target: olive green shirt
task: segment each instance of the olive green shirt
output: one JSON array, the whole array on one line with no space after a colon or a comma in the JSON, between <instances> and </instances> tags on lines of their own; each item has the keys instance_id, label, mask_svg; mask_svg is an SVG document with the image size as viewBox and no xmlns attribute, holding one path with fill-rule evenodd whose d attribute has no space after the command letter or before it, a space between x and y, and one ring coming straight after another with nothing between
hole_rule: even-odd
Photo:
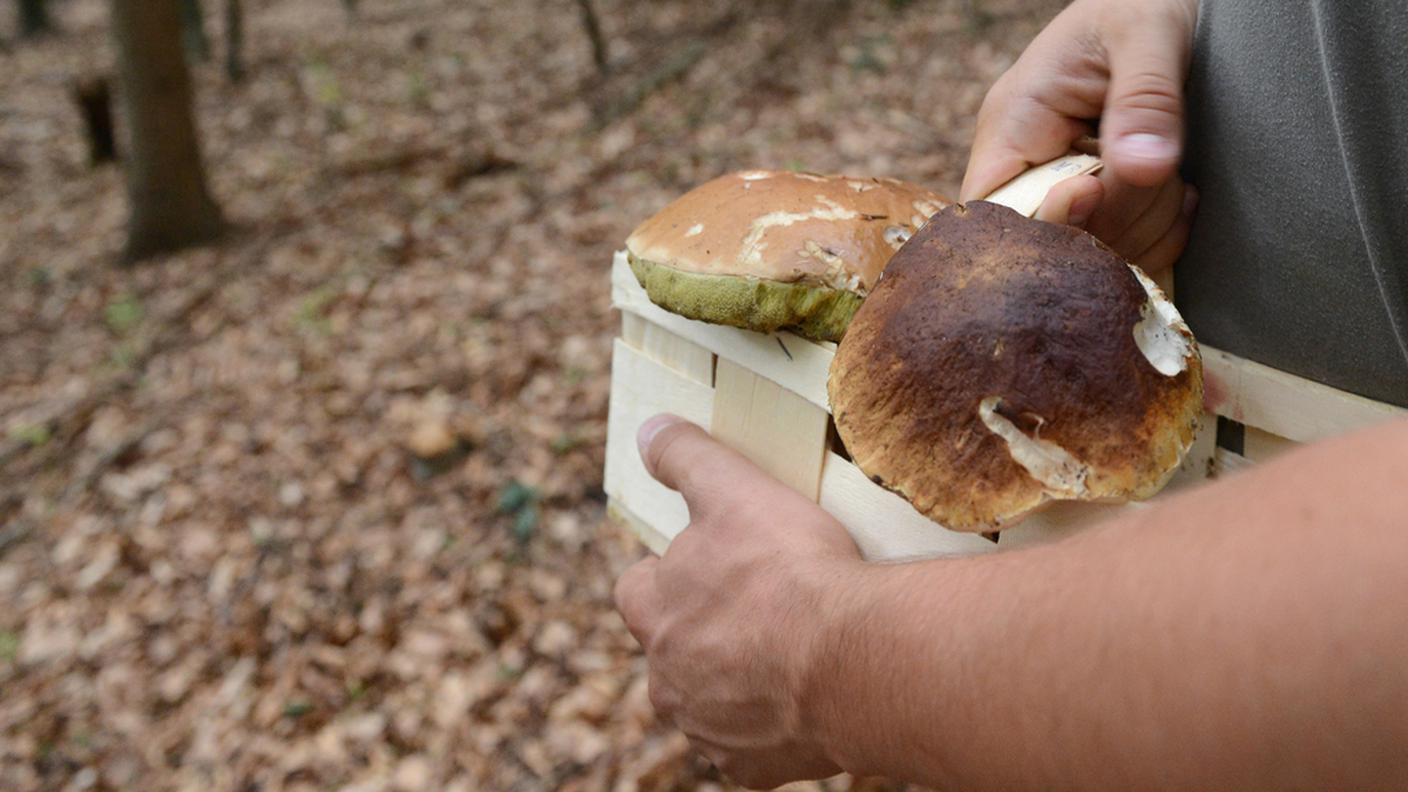
<instances>
[{"instance_id":1,"label":"olive green shirt","mask_svg":"<svg viewBox=\"0 0 1408 792\"><path fill-rule=\"evenodd\" d=\"M1200 188L1202 199L1189 248L1177 269L1177 300L1200 341L1248 358L1378 400L1408 406L1408 0L1202 0L1189 85L1189 143L1185 176Z\"/></svg>"}]
</instances>

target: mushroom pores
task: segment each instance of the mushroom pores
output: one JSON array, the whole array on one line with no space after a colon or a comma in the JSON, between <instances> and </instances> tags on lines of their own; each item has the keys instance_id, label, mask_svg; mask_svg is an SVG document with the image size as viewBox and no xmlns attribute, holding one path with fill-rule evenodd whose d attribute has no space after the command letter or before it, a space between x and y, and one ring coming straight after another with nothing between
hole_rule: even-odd
<instances>
[{"instance_id":1,"label":"mushroom pores","mask_svg":"<svg viewBox=\"0 0 1408 792\"><path fill-rule=\"evenodd\" d=\"M1201 361L1195 340L1172 304L1146 276L1093 237L1077 229L1031 220L995 203L975 202L949 207L933 217L890 261L881 279L855 315L833 361L827 386L838 433L857 466L874 480L908 498L919 511L952 530L988 531L1010 525L1052 499L1116 501L1149 497L1169 479L1193 441L1202 407Z\"/></svg>"}]
</instances>

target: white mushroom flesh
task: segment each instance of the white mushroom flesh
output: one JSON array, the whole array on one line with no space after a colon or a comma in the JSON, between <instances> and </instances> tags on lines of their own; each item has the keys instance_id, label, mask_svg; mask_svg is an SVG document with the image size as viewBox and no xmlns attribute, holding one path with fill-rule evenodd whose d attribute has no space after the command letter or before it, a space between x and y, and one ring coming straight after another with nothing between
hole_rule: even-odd
<instances>
[{"instance_id":1,"label":"white mushroom flesh","mask_svg":"<svg viewBox=\"0 0 1408 792\"><path fill-rule=\"evenodd\" d=\"M1164 295L1161 289L1136 266L1129 265L1148 296L1148 300L1141 308L1141 319L1133 326L1133 334L1137 347L1154 368L1165 376L1173 377L1186 370L1191 352L1190 332L1176 308Z\"/></svg>"},{"instance_id":2,"label":"white mushroom flesh","mask_svg":"<svg viewBox=\"0 0 1408 792\"><path fill-rule=\"evenodd\" d=\"M990 396L979 402L979 418L988 429L1005 441L1013 459L1035 479L1040 482L1049 494L1059 498L1072 499L1084 497L1087 492L1086 481L1090 468L1057 443L1035 437L1029 437L1008 419L995 411L1002 400L999 396Z\"/></svg>"}]
</instances>

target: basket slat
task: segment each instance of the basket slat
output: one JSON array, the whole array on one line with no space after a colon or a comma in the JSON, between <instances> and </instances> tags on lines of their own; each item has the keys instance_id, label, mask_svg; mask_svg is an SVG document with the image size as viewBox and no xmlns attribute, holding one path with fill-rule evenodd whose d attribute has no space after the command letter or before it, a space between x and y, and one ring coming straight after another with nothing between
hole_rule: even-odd
<instances>
[{"instance_id":1,"label":"basket slat","mask_svg":"<svg viewBox=\"0 0 1408 792\"><path fill-rule=\"evenodd\" d=\"M711 351L669 331L632 313L622 313L622 340L648 358L681 374L692 381L712 387L715 356Z\"/></svg>"},{"instance_id":2,"label":"basket slat","mask_svg":"<svg viewBox=\"0 0 1408 792\"><path fill-rule=\"evenodd\" d=\"M1284 437L1252 427L1246 427L1244 431L1243 448L1243 456L1253 462L1264 462L1294 449L1302 444Z\"/></svg>"},{"instance_id":3,"label":"basket slat","mask_svg":"<svg viewBox=\"0 0 1408 792\"><path fill-rule=\"evenodd\" d=\"M618 338L613 349L613 373L608 416L608 431L604 486L608 496L665 537L673 537L688 524L688 512L682 497L656 482L645 469L636 448L635 435L640 425L653 415L669 411L708 428L711 424L714 389L690 379L648 358Z\"/></svg>"},{"instance_id":4,"label":"basket slat","mask_svg":"<svg viewBox=\"0 0 1408 792\"><path fill-rule=\"evenodd\" d=\"M612 272L613 306L625 313L633 314L711 351L773 381L829 413L826 385L830 362L834 354L834 345L816 343L787 332L764 334L687 319L660 308L652 303L630 269L623 252L617 252Z\"/></svg>"},{"instance_id":5,"label":"basket slat","mask_svg":"<svg viewBox=\"0 0 1408 792\"><path fill-rule=\"evenodd\" d=\"M717 364L711 431L717 439L747 456L765 471L815 502L818 496L826 450L828 413L775 383L722 357Z\"/></svg>"},{"instance_id":6,"label":"basket slat","mask_svg":"<svg viewBox=\"0 0 1408 792\"><path fill-rule=\"evenodd\" d=\"M1208 404L1216 414L1283 438L1302 443L1317 441L1408 415L1408 410L1361 397L1202 345L1203 362L1208 383Z\"/></svg>"},{"instance_id":7,"label":"basket slat","mask_svg":"<svg viewBox=\"0 0 1408 792\"><path fill-rule=\"evenodd\" d=\"M820 505L846 527L865 557L872 560L898 561L948 555L969 555L995 551L998 545L980 534L955 532L942 528L918 512L903 498L873 483L853 464L835 453L827 452L820 490Z\"/></svg>"}]
</instances>

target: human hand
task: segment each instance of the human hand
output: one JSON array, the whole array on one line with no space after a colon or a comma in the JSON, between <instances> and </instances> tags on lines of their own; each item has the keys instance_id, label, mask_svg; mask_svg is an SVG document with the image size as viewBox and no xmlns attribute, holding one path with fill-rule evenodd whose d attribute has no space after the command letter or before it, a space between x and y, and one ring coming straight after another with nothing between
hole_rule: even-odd
<instances>
[{"instance_id":1,"label":"human hand","mask_svg":"<svg viewBox=\"0 0 1408 792\"><path fill-rule=\"evenodd\" d=\"M714 440L700 428L673 416L658 416L642 426L638 439L646 467L660 482L684 495L692 520L661 558L647 558L625 571L614 589L617 607L649 659L649 696L659 715L684 731L694 746L734 780L751 787L770 787L794 780L828 777L841 770L825 753L805 704L822 644L834 592L845 589L841 581L865 566L845 529L817 505L764 473L746 458Z\"/></svg>"},{"instance_id":2,"label":"human hand","mask_svg":"<svg viewBox=\"0 0 1408 792\"><path fill-rule=\"evenodd\" d=\"M1076 0L1037 36L1014 65L992 86L980 110L973 149L959 199L980 199L1026 169L1067 153L1078 140L1093 133L1098 122L1104 169L1100 175L1071 178L1054 187L1037 215L1039 219L1082 227L1146 270L1154 273L1172 265L1185 247L1198 195L1177 176L1183 143L1183 86L1187 73L1197 9L1197 0Z\"/></svg>"}]
</instances>

